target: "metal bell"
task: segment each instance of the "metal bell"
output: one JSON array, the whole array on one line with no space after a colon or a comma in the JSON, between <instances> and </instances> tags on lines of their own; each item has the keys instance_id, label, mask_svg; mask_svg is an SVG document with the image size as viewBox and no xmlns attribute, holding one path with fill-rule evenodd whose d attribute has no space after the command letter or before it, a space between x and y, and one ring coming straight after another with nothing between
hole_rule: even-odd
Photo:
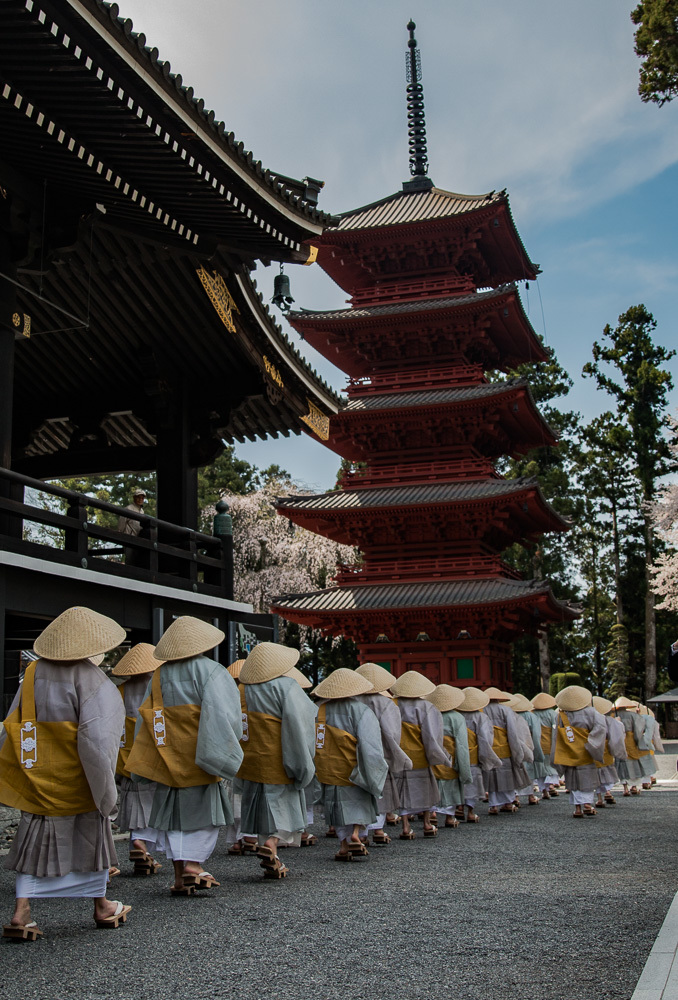
<instances>
[{"instance_id":1,"label":"metal bell","mask_svg":"<svg viewBox=\"0 0 678 1000\"><path fill-rule=\"evenodd\" d=\"M274 294L271 301L284 312L288 311L294 300L291 295L289 277L281 271L279 274L274 277Z\"/></svg>"}]
</instances>

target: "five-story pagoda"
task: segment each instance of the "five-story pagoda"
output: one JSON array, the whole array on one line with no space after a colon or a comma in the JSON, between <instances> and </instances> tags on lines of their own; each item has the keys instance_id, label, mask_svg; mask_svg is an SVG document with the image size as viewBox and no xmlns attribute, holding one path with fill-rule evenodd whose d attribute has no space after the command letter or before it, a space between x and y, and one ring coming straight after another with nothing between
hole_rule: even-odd
<instances>
[{"instance_id":1,"label":"five-story pagoda","mask_svg":"<svg viewBox=\"0 0 678 1000\"><path fill-rule=\"evenodd\" d=\"M361 550L364 558L360 568L340 568L335 587L309 594L276 597L273 610L293 621L356 640L363 660L377 660L396 674L416 668L436 683L510 686L510 643L522 633L574 618L576 613L554 596L546 580L523 581L501 558L501 552L515 542L536 540L544 531L567 530L568 524L547 504L535 479L503 479L494 468L501 455L521 455L533 447L555 444L553 433L536 408L527 383L521 379L488 381L487 373L547 358L522 307L515 282L535 279L539 269L529 260L513 222L505 191L467 197L436 188L428 176L419 53L411 22L408 59L408 109L411 177L396 194L343 215L318 241L320 266L351 296L349 308L328 312L296 312L288 315L295 330L349 375L347 407L330 419L328 445L351 464L337 492L278 498L278 513L313 531Z\"/></svg>"}]
</instances>

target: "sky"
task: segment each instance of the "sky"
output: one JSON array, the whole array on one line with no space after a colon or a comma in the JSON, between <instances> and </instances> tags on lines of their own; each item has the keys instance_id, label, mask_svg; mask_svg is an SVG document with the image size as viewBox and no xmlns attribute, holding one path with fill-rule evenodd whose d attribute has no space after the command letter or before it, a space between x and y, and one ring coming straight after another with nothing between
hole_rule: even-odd
<instances>
[{"instance_id":1,"label":"sky","mask_svg":"<svg viewBox=\"0 0 678 1000\"><path fill-rule=\"evenodd\" d=\"M678 310L678 105L644 105L637 94L639 61L633 50L632 3L621 0L408 0L118 0L121 12L206 104L266 167L294 177L312 176L326 181L318 206L331 213L349 210L396 192L408 177L405 83L406 23L413 17L422 60L431 177L438 188L470 194L507 188L515 221L530 256L544 272L522 297L536 331L542 334L576 384L562 405L590 418L611 407L612 400L580 376L595 340L631 306L643 302L657 320L656 342L673 348ZM325 489L334 485L338 456L304 435L237 446L236 454L261 467L277 463L310 489ZM288 266L295 308L326 309L339 308L347 297L319 267ZM313 367L337 390L343 389L346 376L299 339L284 319L282 325ZM269 299L277 266L257 268L259 290ZM677 360L668 365L678 382ZM678 406L678 391L672 392L671 408Z\"/></svg>"}]
</instances>

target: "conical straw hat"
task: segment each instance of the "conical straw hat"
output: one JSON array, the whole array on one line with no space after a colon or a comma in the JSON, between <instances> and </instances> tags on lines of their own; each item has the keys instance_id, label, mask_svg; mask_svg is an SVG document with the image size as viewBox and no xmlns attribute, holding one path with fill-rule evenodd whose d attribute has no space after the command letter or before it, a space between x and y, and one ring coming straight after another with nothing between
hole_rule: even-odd
<instances>
[{"instance_id":1,"label":"conical straw hat","mask_svg":"<svg viewBox=\"0 0 678 1000\"><path fill-rule=\"evenodd\" d=\"M642 704L638 704L638 713L641 715L645 715L645 716L649 714L649 711L646 705Z\"/></svg>"},{"instance_id":2,"label":"conical straw hat","mask_svg":"<svg viewBox=\"0 0 678 1000\"><path fill-rule=\"evenodd\" d=\"M245 659L238 659L227 667L227 670L235 680L239 680L240 673L245 662Z\"/></svg>"},{"instance_id":3,"label":"conical straw hat","mask_svg":"<svg viewBox=\"0 0 678 1000\"><path fill-rule=\"evenodd\" d=\"M589 706L592 704L592 693L583 687L578 685L570 685L561 690L556 696L556 701L558 708L566 712L580 710Z\"/></svg>"},{"instance_id":4,"label":"conical straw hat","mask_svg":"<svg viewBox=\"0 0 678 1000\"><path fill-rule=\"evenodd\" d=\"M284 676L290 677L298 683L302 689L306 690L312 688L312 682L294 665L288 673Z\"/></svg>"},{"instance_id":5,"label":"conical straw hat","mask_svg":"<svg viewBox=\"0 0 678 1000\"><path fill-rule=\"evenodd\" d=\"M425 698L435 690L435 685L422 674L417 671L410 670L401 675L390 690L394 697L417 698Z\"/></svg>"},{"instance_id":6,"label":"conical straw hat","mask_svg":"<svg viewBox=\"0 0 678 1000\"><path fill-rule=\"evenodd\" d=\"M606 698L598 696L593 696L592 701L593 706L599 713L606 715L614 708L613 702Z\"/></svg>"},{"instance_id":7,"label":"conical straw hat","mask_svg":"<svg viewBox=\"0 0 678 1000\"><path fill-rule=\"evenodd\" d=\"M210 624L191 616L180 616L167 628L157 645L154 654L156 659L164 661L176 661L200 655L217 647L225 638L224 632Z\"/></svg>"},{"instance_id":8,"label":"conical straw hat","mask_svg":"<svg viewBox=\"0 0 678 1000\"><path fill-rule=\"evenodd\" d=\"M426 700L430 702L442 712L452 711L458 708L464 700L464 694L460 688L445 684L442 684L437 686L433 692L426 696Z\"/></svg>"},{"instance_id":9,"label":"conical straw hat","mask_svg":"<svg viewBox=\"0 0 678 1000\"><path fill-rule=\"evenodd\" d=\"M313 691L314 696L319 699L339 699L352 697L370 692L372 686L370 681L360 675L357 671L346 668L338 668L328 675Z\"/></svg>"},{"instance_id":10,"label":"conical straw hat","mask_svg":"<svg viewBox=\"0 0 678 1000\"><path fill-rule=\"evenodd\" d=\"M457 711L462 712L472 712L479 711L486 707L490 700L486 692L474 687L468 687L463 689L464 701L457 706Z\"/></svg>"},{"instance_id":11,"label":"conical straw hat","mask_svg":"<svg viewBox=\"0 0 678 1000\"><path fill-rule=\"evenodd\" d=\"M88 657L95 666L99 666L103 661L105 657L106 653L101 653L94 656Z\"/></svg>"},{"instance_id":12,"label":"conical straw hat","mask_svg":"<svg viewBox=\"0 0 678 1000\"><path fill-rule=\"evenodd\" d=\"M545 692L541 692L532 699L533 709L538 710L550 709L556 707L556 701L551 695Z\"/></svg>"},{"instance_id":13,"label":"conical straw hat","mask_svg":"<svg viewBox=\"0 0 678 1000\"><path fill-rule=\"evenodd\" d=\"M245 684L256 684L265 682L287 674L300 658L299 650L276 643L262 642L255 646L250 652L240 673L240 681Z\"/></svg>"},{"instance_id":14,"label":"conical straw hat","mask_svg":"<svg viewBox=\"0 0 678 1000\"><path fill-rule=\"evenodd\" d=\"M85 659L118 647L126 637L126 631L113 620L87 608L77 606L68 609L51 622L37 638L33 647L36 654L40 657L55 661L71 661Z\"/></svg>"},{"instance_id":15,"label":"conical straw hat","mask_svg":"<svg viewBox=\"0 0 678 1000\"><path fill-rule=\"evenodd\" d=\"M128 676L138 674L151 673L162 664L154 655L154 646L147 643L139 643L134 646L121 658L112 671L113 676Z\"/></svg>"},{"instance_id":16,"label":"conical straw hat","mask_svg":"<svg viewBox=\"0 0 678 1000\"><path fill-rule=\"evenodd\" d=\"M371 682L373 690L369 693L383 693L388 691L396 682L396 678L388 671L384 668L373 662L369 662L361 665L357 669L357 673Z\"/></svg>"},{"instance_id":17,"label":"conical straw hat","mask_svg":"<svg viewBox=\"0 0 678 1000\"><path fill-rule=\"evenodd\" d=\"M508 703L508 707L517 713L524 713L532 710L532 703L522 694L519 693L514 695L510 702Z\"/></svg>"},{"instance_id":18,"label":"conical straw hat","mask_svg":"<svg viewBox=\"0 0 678 1000\"><path fill-rule=\"evenodd\" d=\"M615 709L625 709L636 710L638 706L638 702L630 700L624 696L620 696L615 702L614 705Z\"/></svg>"},{"instance_id":19,"label":"conical straw hat","mask_svg":"<svg viewBox=\"0 0 678 1000\"><path fill-rule=\"evenodd\" d=\"M485 691L490 701L508 702L513 698L511 694L502 691L496 687L490 686Z\"/></svg>"}]
</instances>

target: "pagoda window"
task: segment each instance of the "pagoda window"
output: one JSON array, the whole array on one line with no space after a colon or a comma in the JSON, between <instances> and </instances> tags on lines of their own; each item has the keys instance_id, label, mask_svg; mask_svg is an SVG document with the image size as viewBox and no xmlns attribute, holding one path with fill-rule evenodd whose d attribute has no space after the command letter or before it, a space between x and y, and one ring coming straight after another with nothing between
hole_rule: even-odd
<instances>
[{"instance_id":1,"label":"pagoda window","mask_svg":"<svg viewBox=\"0 0 678 1000\"><path fill-rule=\"evenodd\" d=\"M474 667L474 658L456 658L456 672L458 680L464 679L473 680L475 672Z\"/></svg>"}]
</instances>

